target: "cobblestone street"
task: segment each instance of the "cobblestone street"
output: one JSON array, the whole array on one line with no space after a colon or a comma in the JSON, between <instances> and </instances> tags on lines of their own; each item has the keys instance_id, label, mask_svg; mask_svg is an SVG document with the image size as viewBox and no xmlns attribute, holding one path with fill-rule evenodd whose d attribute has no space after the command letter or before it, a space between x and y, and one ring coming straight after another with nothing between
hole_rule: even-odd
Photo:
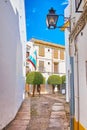
<instances>
[{"instance_id":1,"label":"cobblestone street","mask_svg":"<svg viewBox=\"0 0 87 130\"><path fill-rule=\"evenodd\" d=\"M31 97L31 117L30 121L26 130L68 130L69 128L69 104L68 106L65 102L65 97L62 95L58 96L58 94L54 95L41 95L40 97L36 96L35 97Z\"/></svg>"},{"instance_id":2,"label":"cobblestone street","mask_svg":"<svg viewBox=\"0 0 87 130\"><path fill-rule=\"evenodd\" d=\"M10 124L6 126L3 130L67 130L71 129L69 127L70 122L69 115L69 105L65 100L65 95L63 95L56 93L58 94L45 94L40 96L40 97L37 95L35 95L35 97L30 96L25 99L17 114L15 118Z\"/></svg>"}]
</instances>

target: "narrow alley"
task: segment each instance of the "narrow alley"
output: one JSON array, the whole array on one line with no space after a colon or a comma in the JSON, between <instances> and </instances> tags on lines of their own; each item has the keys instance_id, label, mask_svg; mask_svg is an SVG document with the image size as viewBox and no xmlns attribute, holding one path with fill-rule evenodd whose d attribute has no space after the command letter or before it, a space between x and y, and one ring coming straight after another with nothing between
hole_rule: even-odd
<instances>
[{"instance_id":1,"label":"narrow alley","mask_svg":"<svg viewBox=\"0 0 87 130\"><path fill-rule=\"evenodd\" d=\"M44 1L36 0L0 0L0 130L87 130L87 104L86 100L87 96L87 0L42 0Z\"/></svg>"},{"instance_id":2,"label":"narrow alley","mask_svg":"<svg viewBox=\"0 0 87 130\"><path fill-rule=\"evenodd\" d=\"M65 100L64 96L60 95L61 96L55 95L42 95L41 97L37 97L31 98L31 119L29 124L26 130L68 130L69 124L68 116L67 118L66 115L67 114L69 109L67 111L66 109Z\"/></svg>"},{"instance_id":3,"label":"narrow alley","mask_svg":"<svg viewBox=\"0 0 87 130\"><path fill-rule=\"evenodd\" d=\"M41 95L40 98L37 94L35 97L32 97L26 98L26 100L23 106L18 113L14 121L9 124L4 130L17 130L15 129L20 130L69 130L69 120L70 122L69 115L69 103L68 105L65 101L65 96L60 94L44 94L46 95ZM29 105L30 103L30 107ZM22 112L21 110L22 108Z\"/></svg>"}]
</instances>

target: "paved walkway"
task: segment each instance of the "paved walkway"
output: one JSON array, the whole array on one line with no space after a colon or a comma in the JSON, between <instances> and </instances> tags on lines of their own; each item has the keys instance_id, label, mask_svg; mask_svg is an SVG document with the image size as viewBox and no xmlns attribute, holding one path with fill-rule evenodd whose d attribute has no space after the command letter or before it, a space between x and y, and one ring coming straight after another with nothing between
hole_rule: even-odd
<instances>
[{"instance_id":1,"label":"paved walkway","mask_svg":"<svg viewBox=\"0 0 87 130\"><path fill-rule=\"evenodd\" d=\"M51 114L49 122L49 128L48 126L47 130L70 130L69 126L69 122L67 121L66 114L69 113L69 107L66 108L65 104L64 106L65 102L65 98L63 95L61 99L61 96L60 98L57 96L53 96L55 97L48 95L45 96L48 97L52 99L54 99L58 101L58 103L54 103L52 106Z\"/></svg>"},{"instance_id":2,"label":"paved walkway","mask_svg":"<svg viewBox=\"0 0 87 130\"><path fill-rule=\"evenodd\" d=\"M2 130L26 130L28 123L29 125L30 117L30 98L26 98L23 103L16 116L14 120L5 128Z\"/></svg>"},{"instance_id":3,"label":"paved walkway","mask_svg":"<svg viewBox=\"0 0 87 130\"><path fill-rule=\"evenodd\" d=\"M64 110L64 107L62 103L54 103L52 107L52 110L50 118L48 130L63 130L67 129L68 124L66 123L68 122L64 122L64 121L66 117L65 118L66 114Z\"/></svg>"},{"instance_id":4,"label":"paved walkway","mask_svg":"<svg viewBox=\"0 0 87 130\"><path fill-rule=\"evenodd\" d=\"M51 95L43 95L45 96L41 96L46 99L47 98L51 99L49 100L53 99L58 102L54 102L52 106L51 107L51 111L48 123L48 126L46 130L69 130L68 125L69 127L69 123L66 119L65 121L66 117L66 110L68 114L69 113L69 107L67 107L68 109L65 110L65 105L64 107L65 102L65 98L63 96L59 98L58 96L54 95L55 96ZM29 125L30 117L30 98L26 98L23 103L21 107L14 120L5 128L2 130L27 130ZM38 98L38 99L42 101L42 99ZM32 129L35 130L37 129ZM30 128L29 130L31 130Z\"/></svg>"}]
</instances>

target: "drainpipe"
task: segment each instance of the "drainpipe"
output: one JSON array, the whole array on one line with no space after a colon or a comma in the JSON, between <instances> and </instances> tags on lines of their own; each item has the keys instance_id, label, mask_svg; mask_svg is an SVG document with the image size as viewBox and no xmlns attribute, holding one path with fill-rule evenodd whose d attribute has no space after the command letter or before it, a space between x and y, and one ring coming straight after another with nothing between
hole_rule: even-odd
<instances>
[{"instance_id":1,"label":"drainpipe","mask_svg":"<svg viewBox=\"0 0 87 130\"><path fill-rule=\"evenodd\" d=\"M78 57L78 49L77 51L77 84L78 90L77 91L78 103L78 127L77 125L78 129L79 130L80 130L79 127L79 115L80 117L79 113L80 115L79 109L79 105L80 107L79 102L79 64L78 60L79 62Z\"/></svg>"},{"instance_id":2,"label":"drainpipe","mask_svg":"<svg viewBox=\"0 0 87 130\"><path fill-rule=\"evenodd\" d=\"M74 62L73 61L74 59L71 52L70 53L70 68L71 66L70 70L71 68L70 72L71 70L70 75L70 130L74 130ZM72 14L72 0L68 0L70 1L70 14ZM71 32L71 20L70 22L70 34ZM70 47L71 49L70 52L72 50L72 46ZM70 44L70 38L69 40L69 46ZM71 16L70 15L70 17L71 17Z\"/></svg>"},{"instance_id":3,"label":"drainpipe","mask_svg":"<svg viewBox=\"0 0 87 130\"><path fill-rule=\"evenodd\" d=\"M70 62L71 68L70 81L70 130L74 130L74 63L73 65L74 61L73 63L74 58L71 56L70 57Z\"/></svg>"},{"instance_id":4,"label":"drainpipe","mask_svg":"<svg viewBox=\"0 0 87 130\"><path fill-rule=\"evenodd\" d=\"M73 51L75 51L73 50L73 47L74 46L72 42L70 42L71 39L69 39L69 51L70 51L69 54L70 55L70 69L71 69L71 72L70 72L70 130L74 130L74 113L75 113L75 101L74 101L74 56L73 55L74 55L74 52ZM71 19L70 19L70 33L71 33ZM70 17L71 18L71 17ZM69 37L70 38L70 37Z\"/></svg>"}]
</instances>

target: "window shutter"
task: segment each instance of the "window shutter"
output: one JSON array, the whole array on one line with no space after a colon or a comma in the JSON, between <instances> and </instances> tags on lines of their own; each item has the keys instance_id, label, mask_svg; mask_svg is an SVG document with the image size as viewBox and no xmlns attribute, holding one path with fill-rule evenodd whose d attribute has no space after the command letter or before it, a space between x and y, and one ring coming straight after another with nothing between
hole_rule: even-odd
<instances>
[{"instance_id":1,"label":"window shutter","mask_svg":"<svg viewBox=\"0 0 87 130\"><path fill-rule=\"evenodd\" d=\"M45 56L44 51L44 47L43 46L39 46L39 56L43 56L44 57Z\"/></svg>"}]
</instances>

